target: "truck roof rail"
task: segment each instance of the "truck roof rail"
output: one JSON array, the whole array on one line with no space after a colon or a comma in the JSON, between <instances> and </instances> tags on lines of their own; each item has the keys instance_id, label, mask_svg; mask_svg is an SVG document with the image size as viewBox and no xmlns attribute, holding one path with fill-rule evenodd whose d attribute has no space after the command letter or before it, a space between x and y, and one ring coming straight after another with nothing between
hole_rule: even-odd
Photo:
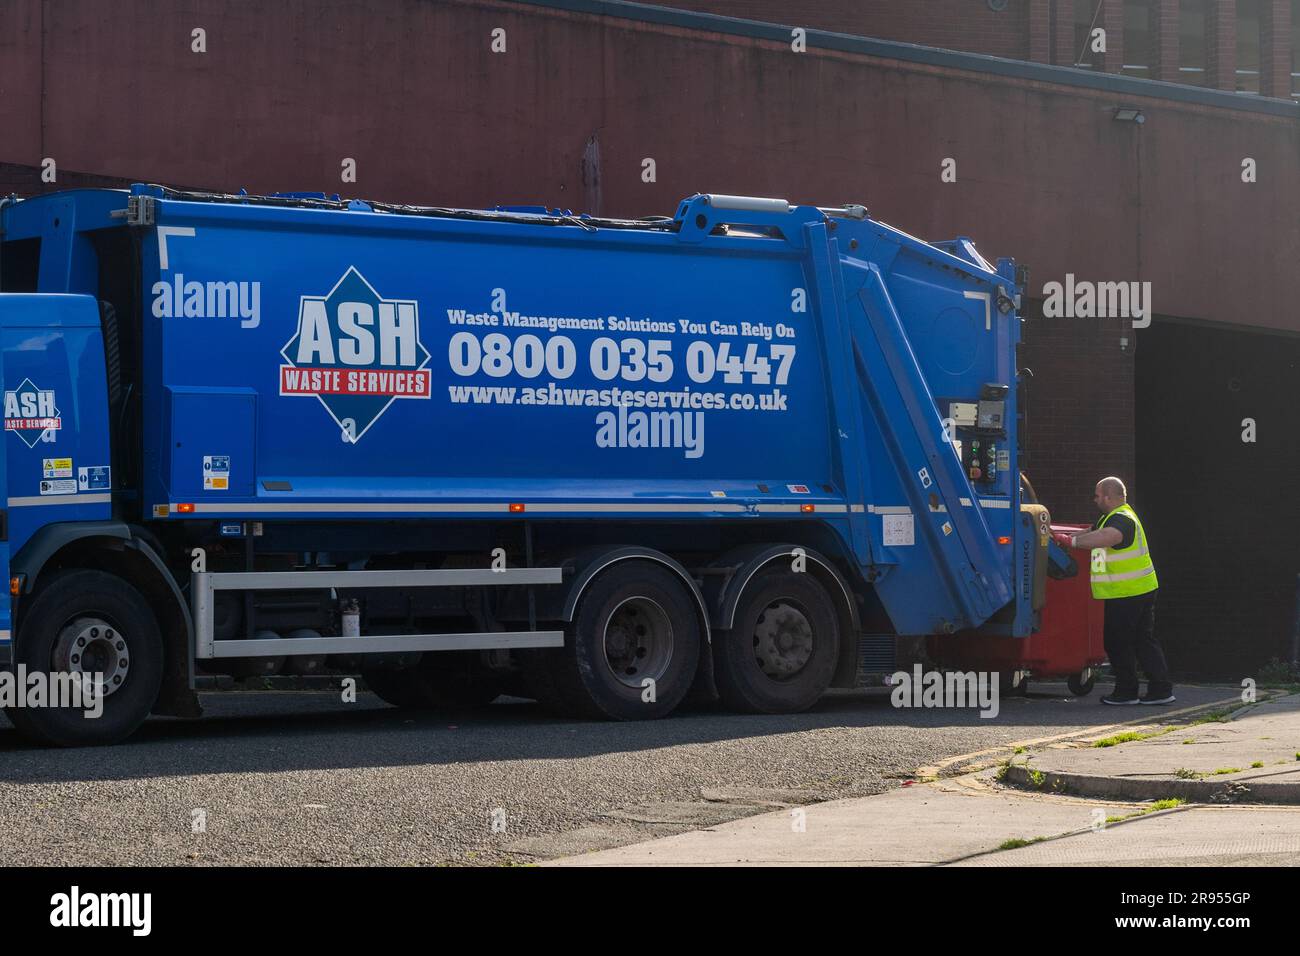
<instances>
[{"instance_id":1,"label":"truck roof rail","mask_svg":"<svg viewBox=\"0 0 1300 956\"><path fill-rule=\"evenodd\" d=\"M597 228L653 230L676 232L677 224L671 217L655 216L632 219L621 219L568 214L561 210L539 213L529 212L416 205L367 200L352 200L307 193L281 193L269 195L235 194L179 189L153 184L134 184L131 192L136 195L146 195L168 200L315 209L334 211L373 211L378 213L442 218L495 221L554 226L577 226L589 230Z\"/></svg>"}]
</instances>

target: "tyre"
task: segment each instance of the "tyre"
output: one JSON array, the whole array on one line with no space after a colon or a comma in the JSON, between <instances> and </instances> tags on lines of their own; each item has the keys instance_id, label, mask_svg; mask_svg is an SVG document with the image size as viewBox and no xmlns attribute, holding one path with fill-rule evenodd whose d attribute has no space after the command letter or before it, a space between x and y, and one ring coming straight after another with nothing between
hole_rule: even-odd
<instances>
[{"instance_id":1,"label":"tyre","mask_svg":"<svg viewBox=\"0 0 1300 956\"><path fill-rule=\"evenodd\" d=\"M1079 674L1071 675L1067 680L1067 685L1071 694L1077 697L1083 697L1089 695L1095 687L1096 679L1096 674L1091 674L1086 681L1082 680L1082 672Z\"/></svg>"},{"instance_id":2,"label":"tyre","mask_svg":"<svg viewBox=\"0 0 1300 956\"><path fill-rule=\"evenodd\" d=\"M122 741L144 722L157 700L162 680L164 657L162 636L146 599L126 582L108 573L94 570L70 570L59 572L43 585L22 617L15 663L25 665L27 673L101 674L102 712L97 718L78 708L14 707L5 711L22 734L39 743L60 746L102 745Z\"/></svg>"},{"instance_id":3,"label":"tyre","mask_svg":"<svg viewBox=\"0 0 1300 956\"><path fill-rule=\"evenodd\" d=\"M496 676L480 661L478 652L427 652L417 667L398 669L373 668L362 673L367 685L382 699L395 706L411 709L462 709L485 706L500 696L501 688Z\"/></svg>"},{"instance_id":4,"label":"tyre","mask_svg":"<svg viewBox=\"0 0 1300 956\"><path fill-rule=\"evenodd\" d=\"M808 573L766 570L751 580L741 597L731 630L715 635L713 645L715 682L723 703L732 710L759 713L795 713L811 707L829 687L836 668L840 643L838 620L833 603L823 586Z\"/></svg>"},{"instance_id":5,"label":"tyre","mask_svg":"<svg viewBox=\"0 0 1300 956\"><path fill-rule=\"evenodd\" d=\"M581 598L573 623L566 629L566 646L549 650L543 655L549 679L543 692L553 707L570 716L620 720L656 719L670 714L690 690L699 662L701 631L695 597L679 576L667 568L646 561L630 560L616 563L598 575Z\"/></svg>"}]
</instances>

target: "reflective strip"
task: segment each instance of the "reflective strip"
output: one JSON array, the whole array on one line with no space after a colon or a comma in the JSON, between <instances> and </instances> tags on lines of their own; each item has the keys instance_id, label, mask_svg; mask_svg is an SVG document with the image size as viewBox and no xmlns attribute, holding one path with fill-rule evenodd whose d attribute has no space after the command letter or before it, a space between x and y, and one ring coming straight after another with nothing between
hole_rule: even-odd
<instances>
[{"instance_id":1,"label":"reflective strip","mask_svg":"<svg viewBox=\"0 0 1300 956\"><path fill-rule=\"evenodd\" d=\"M1115 551L1110 549L1106 549L1107 559L1108 563L1128 560L1143 557L1149 555L1149 551L1144 545L1140 548L1131 548L1121 551Z\"/></svg>"},{"instance_id":2,"label":"reflective strip","mask_svg":"<svg viewBox=\"0 0 1300 956\"><path fill-rule=\"evenodd\" d=\"M12 636L10 630L6 629L0 631L0 643L7 643L11 641Z\"/></svg>"},{"instance_id":3,"label":"reflective strip","mask_svg":"<svg viewBox=\"0 0 1300 956\"><path fill-rule=\"evenodd\" d=\"M8 498L8 507L24 507L46 505L101 504L111 504L112 498L111 493L96 493L94 494L80 494L56 496L40 496L12 497Z\"/></svg>"},{"instance_id":4,"label":"reflective strip","mask_svg":"<svg viewBox=\"0 0 1300 956\"><path fill-rule=\"evenodd\" d=\"M234 515L242 512L357 513L510 513L510 502L474 503L413 503L391 504L371 502L348 503L330 502L317 503L295 502L259 503L195 503L193 511L185 514L213 514ZM752 506L739 502L684 503L541 503L525 502L525 514L557 514L595 512L606 513L750 513ZM801 513L801 504L758 504L752 509L765 513ZM849 505L814 502L816 514L847 513ZM170 503L170 514L181 514L178 503ZM82 501L92 496L81 496Z\"/></svg>"},{"instance_id":5,"label":"reflective strip","mask_svg":"<svg viewBox=\"0 0 1300 956\"><path fill-rule=\"evenodd\" d=\"M1008 499L988 499L982 498L978 500L983 508L1004 509L1008 509L1012 506Z\"/></svg>"},{"instance_id":6,"label":"reflective strip","mask_svg":"<svg viewBox=\"0 0 1300 956\"><path fill-rule=\"evenodd\" d=\"M1138 570L1115 573L1093 573L1090 579L1094 582L1107 583L1136 579L1155 573L1154 566L1149 566Z\"/></svg>"},{"instance_id":7,"label":"reflective strip","mask_svg":"<svg viewBox=\"0 0 1300 956\"><path fill-rule=\"evenodd\" d=\"M892 506L868 505L868 510L877 514L911 514L911 509L907 506Z\"/></svg>"},{"instance_id":8,"label":"reflective strip","mask_svg":"<svg viewBox=\"0 0 1300 956\"><path fill-rule=\"evenodd\" d=\"M867 510L867 506L862 504L853 504L849 506L851 513L862 513Z\"/></svg>"}]
</instances>

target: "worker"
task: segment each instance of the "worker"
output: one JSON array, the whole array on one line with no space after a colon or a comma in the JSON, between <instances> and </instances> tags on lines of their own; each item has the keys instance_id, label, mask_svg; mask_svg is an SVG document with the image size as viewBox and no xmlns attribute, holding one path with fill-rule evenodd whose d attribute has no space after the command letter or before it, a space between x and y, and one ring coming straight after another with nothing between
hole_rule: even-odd
<instances>
[{"instance_id":1,"label":"worker","mask_svg":"<svg viewBox=\"0 0 1300 956\"><path fill-rule=\"evenodd\" d=\"M1175 700L1166 660L1154 632L1154 615L1158 582L1142 524L1127 502L1127 490L1120 478L1106 477L1096 484L1094 501L1103 514L1090 531L1071 536L1072 547L1091 549L1091 585L1093 597L1104 601L1104 644L1116 681L1112 692L1101 699L1107 705L1168 704ZM1139 696L1138 663L1147 677L1147 694Z\"/></svg>"}]
</instances>

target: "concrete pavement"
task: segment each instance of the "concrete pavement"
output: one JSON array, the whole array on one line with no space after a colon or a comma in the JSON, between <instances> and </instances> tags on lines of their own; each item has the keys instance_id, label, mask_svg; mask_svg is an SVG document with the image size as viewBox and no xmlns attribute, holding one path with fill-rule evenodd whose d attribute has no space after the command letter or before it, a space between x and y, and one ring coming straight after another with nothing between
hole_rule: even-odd
<instances>
[{"instance_id":1,"label":"concrete pavement","mask_svg":"<svg viewBox=\"0 0 1300 956\"><path fill-rule=\"evenodd\" d=\"M1142 740L1118 741L1114 733L1067 749L1051 749L1014 760L1004 778L1011 783L1088 796L1122 799L1137 799L1175 797L1197 802L1300 804L1300 694L1266 700L1204 722L1161 721L1131 728L1129 733L1145 735ZM1096 746L1114 740L1114 746Z\"/></svg>"},{"instance_id":2,"label":"concrete pavement","mask_svg":"<svg viewBox=\"0 0 1300 956\"><path fill-rule=\"evenodd\" d=\"M1280 696L1228 712L1221 707L1198 713L1142 707L1132 725L1073 740L1052 740L983 769L951 777L922 777L886 794L785 809L640 844L552 861L559 866L702 866L735 865L926 866L1300 865L1300 695Z\"/></svg>"}]
</instances>

